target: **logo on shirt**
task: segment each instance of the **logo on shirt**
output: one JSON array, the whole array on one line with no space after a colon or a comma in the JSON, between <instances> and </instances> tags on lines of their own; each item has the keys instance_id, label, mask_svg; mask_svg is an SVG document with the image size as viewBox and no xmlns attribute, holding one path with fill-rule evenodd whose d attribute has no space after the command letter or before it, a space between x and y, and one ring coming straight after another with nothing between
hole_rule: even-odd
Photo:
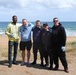
<instances>
[{"instance_id":1,"label":"logo on shirt","mask_svg":"<svg viewBox=\"0 0 76 75\"><path fill-rule=\"evenodd\" d=\"M27 27L23 28L23 32L24 32L28 29L26 28Z\"/></svg>"}]
</instances>

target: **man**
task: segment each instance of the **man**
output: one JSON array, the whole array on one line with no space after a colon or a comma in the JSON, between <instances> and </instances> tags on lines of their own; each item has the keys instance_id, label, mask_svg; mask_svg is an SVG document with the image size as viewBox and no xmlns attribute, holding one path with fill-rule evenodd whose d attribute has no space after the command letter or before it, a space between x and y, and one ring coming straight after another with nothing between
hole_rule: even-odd
<instances>
[{"instance_id":1,"label":"man","mask_svg":"<svg viewBox=\"0 0 76 75\"><path fill-rule=\"evenodd\" d=\"M54 59L55 66L54 70L58 70L59 66L59 62L58 58L60 58L61 61L63 66L64 66L64 71L68 73L69 72L68 69L68 65L66 59L65 49L66 41L66 33L64 27L59 23L58 18L54 18L53 21L54 22L54 26L52 28L52 48Z\"/></svg>"},{"instance_id":2,"label":"man","mask_svg":"<svg viewBox=\"0 0 76 75\"><path fill-rule=\"evenodd\" d=\"M17 53L18 45L19 35L19 31L20 25L21 24L17 23L17 16L14 15L12 18L13 22L9 23L9 25L7 27L5 32L9 39L8 46L8 56L9 66L7 67L11 67L12 65L12 48L14 45L14 51L13 64L17 64L16 61Z\"/></svg>"},{"instance_id":3,"label":"man","mask_svg":"<svg viewBox=\"0 0 76 75\"><path fill-rule=\"evenodd\" d=\"M40 54L41 64L42 67L43 65L43 61L42 50L41 46L42 48L41 38L41 34L40 36L42 28L41 25L40 20L37 20L36 22L36 26L34 27L32 31L33 31L33 48L34 60L31 64L33 65L36 64L37 60L37 54L39 49Z\"/></svg>"},{"instance_id":4,"label":"man","mask_svg":"<svg viewBox=\"0 0 76 75\"><path fill-rule=\"evenodd\" d=\"M51 28L49 28L47 23L43 24L43 29L41 33L41 37L43 46L43 55L45 59L45 64L46 62L45 66L48 66L48 55L50 58L50 65L49 69L52 69L53 67L53 60L52 62L53 59L51 47L51 35L52 31L51 33Z\"/></svg>"},{"instance_id":5,"label":"man","mask_svg":"<svg viewBox=\"0 0 76 75\"><path fill-rule=\"evenodd\" d=\"M21 38L20 45L20 49L22 52L22 61L21 66L25 65L25 53L25 49L27 49L27 62L26 63L29 64L31 63L29 62L30 56L30 52L32 44L31 41L31 31L34 26L33 24L29 23L28 22L26 19L23 19L22 22L22 26L20 28Z\"/></svg>"}]
</instances>

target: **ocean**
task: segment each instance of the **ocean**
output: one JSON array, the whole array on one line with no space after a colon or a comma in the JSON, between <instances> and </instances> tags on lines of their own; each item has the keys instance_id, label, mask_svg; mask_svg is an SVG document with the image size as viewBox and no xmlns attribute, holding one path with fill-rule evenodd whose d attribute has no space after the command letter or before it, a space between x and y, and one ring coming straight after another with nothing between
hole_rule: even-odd
<instances>
[{"instance_id":1,"label":"ocean","mask_svg":"<svg viewBox=\"0 0 76 75\"><path fill-rule=\"evenodd\" d=\"M76 36L76 22L59 22L62 24L66 31L67 36ZM0 22L0 36L5 35L5 30L7 26L9 23L10 22ZM41 22L42 26L43 24L44 23L48 23L49 27L52 27L53 25L53 23L52 22ZM35 26L35 22L30 22L33 23Z\"/></svg>"}]
</instances>

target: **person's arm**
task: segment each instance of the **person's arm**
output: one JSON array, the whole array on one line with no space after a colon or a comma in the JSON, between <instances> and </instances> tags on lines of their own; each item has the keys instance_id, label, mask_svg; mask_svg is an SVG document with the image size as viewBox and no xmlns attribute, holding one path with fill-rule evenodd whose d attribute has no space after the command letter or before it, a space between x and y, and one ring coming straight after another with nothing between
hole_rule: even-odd
<instances>
[{"instance_id":1,"label":"person's arm","mask_svg":"<svg viewBox=\"0 0 76 75\"><path fill-rule=\"evenodd\" d=\"M31 31L33 32L34 28L33 27Z\"/></svg>"},{"instance_id":2,"label":"person's arm","mask_svg":"<svg viewBox=\"0 0 76 75\"><path fill-rule=\"evenodd\" d=\"M20 25L18 33L20 38L21 34L21 27Z\"/></svg>"},{"instance_id":3,"label":"person's arm","mask_svg":"<svg viewBox=\"0 0 76 75\"><path fill-rule=\"evenodd\" d=\"M31 29L32 33L33 31L36 26L37 25L32 25L34 24L30 23L32 27L32 31Z\"/></svg>"},{"instance_id":4,"label":"person's arm","mask_svg":"<svg viewBox=\"0 0 76 75\"><path fill-rule=\"evenodd\" d=\"M11 32L11 29L9 25L8 25L5 31L5 34L11 38L14 36Z\"/></svg>"},{"instance_id":5,"label":"person's arm","mask_svg":"<svg viewBox=\"0 0 76 75\"><path fill-rule=\"evenodd\" d=\"M66 33L64 28L63 26L61 31L62 37L62 45L61 49L64 51L65 51L66 39Z\"/></svg>"},{"instance_id":6,"label":"person's arm","mask_svg":"<svg viewBox=\"0 0 76 75\"><path fill-rule=\"evenodd\" d=\"M66 33L64 27L62 27L62 46L65 46L66 44Z\"/></svg>"},{"instance_id":7,"label":"person's arm","mask_svg":"<svg viewBox=\"0 0 76 75\"><path fill-rule=\"evenodd\" d=\"M43 28L40 33L41 43L42 44L43 44L42 40L42 36Z\"/></svg>"},{"instance_id":8,"label":"person's arm","mask_svg":"<svg viewBox=\"0 0 76 75\"><path fill-rule=\"evenodd\" d=\"M9 25L8 25L5 31L5 34L8 36L10 36L10 30L11 30Z\"/></svg>"}]
</instances>

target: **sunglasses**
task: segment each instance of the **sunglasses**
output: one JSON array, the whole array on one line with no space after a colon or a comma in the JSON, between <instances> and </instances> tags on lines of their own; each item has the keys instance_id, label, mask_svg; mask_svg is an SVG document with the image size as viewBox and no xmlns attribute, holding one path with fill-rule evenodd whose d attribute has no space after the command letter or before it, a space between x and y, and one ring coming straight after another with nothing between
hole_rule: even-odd
<instances>
[{"instance_id":1,"label":"sunglasses","mask_svg":"<svg viewBox=\"0 0 76 75\"><path fill-rule=\"evenodd\" d=\"M58 20L54 20L53 22L58 22Z\"/></svg>"}]
</instances>

